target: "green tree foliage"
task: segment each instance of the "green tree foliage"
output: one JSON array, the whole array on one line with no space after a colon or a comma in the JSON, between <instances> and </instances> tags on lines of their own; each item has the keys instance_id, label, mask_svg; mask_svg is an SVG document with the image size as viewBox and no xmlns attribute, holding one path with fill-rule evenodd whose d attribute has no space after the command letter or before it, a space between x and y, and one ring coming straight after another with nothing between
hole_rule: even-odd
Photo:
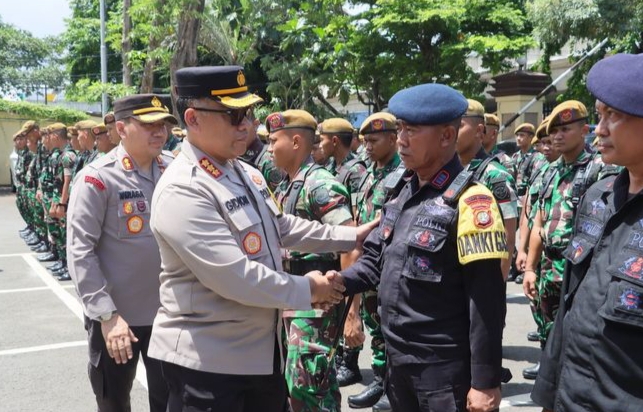
<instances>
[{"instance_id":1,"label":"green tree foliage","mask_svg":"<svg viewBox=\"0 0 643 412\"><path fill-rule=\"evenodd\" d=\"M575 70L569 80L566 92L558 97L560 101L571 99L580 100L590 107L594 105L594 100L587 90L585 84L586 75L593 64L604 57L608 53L643 53L643 2L627 0L531 0L527 4L528 14L534 25L534 35L544 53L537 67L543 71L549 72L549 60L551 56L561 51L564 45L569 43L582 52L588 51L606 37L610 40L602 50L589 58ZM571 61L577 61L583 53L571 57Z\"/></svg>"},{"instance_id":2,"label":"green tree foliage","mask_svg":"<svg viewBox=\"0 0 643 412\"><path fill-rule=\"evenodd\" d=\"M67 124L73 124L81 120L89 119L84 112L54 106L50 106L25 102L11 102L0 99L0 112L16 114L21 115L29 119L34 119L40 122L61 122Z\"/></svg>"},{"instance_id":3,"label":"green tree foliage","mask_svg":"<svg viewBox=\"0 0 643 412\"><path fill-rule=\"evenodd\" d=\"M50 37L42 39L34 37L31 33L17 28L12 25L4 23L0 20L0 89L7 91L12 90L25 93L30 93L40 89L44 86L54 89L61 86L64 80L65 74L58 58L62 48L56 38Z\"/></svg>"}]
</instances>

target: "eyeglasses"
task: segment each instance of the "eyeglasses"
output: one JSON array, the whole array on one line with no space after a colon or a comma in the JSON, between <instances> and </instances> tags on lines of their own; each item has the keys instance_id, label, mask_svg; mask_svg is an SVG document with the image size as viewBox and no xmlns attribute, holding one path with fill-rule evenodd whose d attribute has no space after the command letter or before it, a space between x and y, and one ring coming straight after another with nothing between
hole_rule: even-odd
<instances>
[{"instance_id":1,"label":"eyeglasses","mask_svg":"<svg viewBox=\"0 0 643 412\"><path fill-rule=\"evenodd\" d=\"M240 125L247 116L250 109L249 107L246 107L238 109L232 109L224 110L205 108L195 107L191 108L198 111L212 112L217 113L223 113L227 114L230 118L230 122L232 126L236 126Z\"/></svg>"}]
</instances>

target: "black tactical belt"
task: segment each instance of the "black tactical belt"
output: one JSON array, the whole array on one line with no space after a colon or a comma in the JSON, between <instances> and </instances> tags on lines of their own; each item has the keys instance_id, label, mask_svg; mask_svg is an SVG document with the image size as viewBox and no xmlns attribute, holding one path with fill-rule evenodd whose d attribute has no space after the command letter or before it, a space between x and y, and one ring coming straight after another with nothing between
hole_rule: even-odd
<instances>
[{"instance_id":1,"label":"black tactical belt","mask_svg":"<svg viewBox=\"0 0 643 412\"><path fill-rule=\"evenodd\" d=\"M296 275L300 275L302 276L311 271L318 270L324 274L330 270L335 270L339 271L341 269L339 260L311 260L294 259L290 260L284 260L283 265L284 271Z\"/></svg>"}]
</instances>

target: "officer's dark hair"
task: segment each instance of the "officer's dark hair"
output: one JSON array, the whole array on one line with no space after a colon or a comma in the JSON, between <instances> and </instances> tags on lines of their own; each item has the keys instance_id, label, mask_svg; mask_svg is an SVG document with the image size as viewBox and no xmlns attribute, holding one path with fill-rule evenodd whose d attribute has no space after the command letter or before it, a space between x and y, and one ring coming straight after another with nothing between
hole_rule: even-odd
<instances>
[{"instance_id":1,"label":"officer's dark hair","mask_svg":"<svg viewBox=\"0 0 643 412\"><path fill-rule=\"evenodd\" d=\"M184 116L187 109L190 108L193 103L194 99L189 97L177 97L175 104L176 105L176 109L179 121L184 125L185 121Z\"/></svg>"}]
</instances>

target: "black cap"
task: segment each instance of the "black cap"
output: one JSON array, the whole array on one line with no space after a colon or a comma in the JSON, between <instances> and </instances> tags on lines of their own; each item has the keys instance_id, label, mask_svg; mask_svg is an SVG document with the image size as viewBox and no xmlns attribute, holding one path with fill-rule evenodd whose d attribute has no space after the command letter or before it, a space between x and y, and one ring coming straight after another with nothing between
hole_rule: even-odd
<instances>
[{"instance_id":1,"label":"black cap","mask_svg":"<svg viewBox=\"0 0 643 412\"><path fill-rule=\"evenodd\" d=\"M230 108L244 108L263 101L260 97L249 92L243 68L240 66L205 66L201 67L195 67L183 68L175 72L176 80L175 89L177 96L184 98L210 98L219 102L223 105Z\"/></svg>"},{"instance_id":2,"label":"black cap","mask_svg":"<svg viewBox=\"0 0 643 412\"><path fill-rule=\"evenodd\" d=\"M168 120L174 124L178 124L176 118L171 114L158 95L152 94L139 94L129 96L119 99L114 102L114 115L116 120L119 121L129 117L132 117L144 123L153 123L162 120Z\"/></svg>"}]
</instances>

